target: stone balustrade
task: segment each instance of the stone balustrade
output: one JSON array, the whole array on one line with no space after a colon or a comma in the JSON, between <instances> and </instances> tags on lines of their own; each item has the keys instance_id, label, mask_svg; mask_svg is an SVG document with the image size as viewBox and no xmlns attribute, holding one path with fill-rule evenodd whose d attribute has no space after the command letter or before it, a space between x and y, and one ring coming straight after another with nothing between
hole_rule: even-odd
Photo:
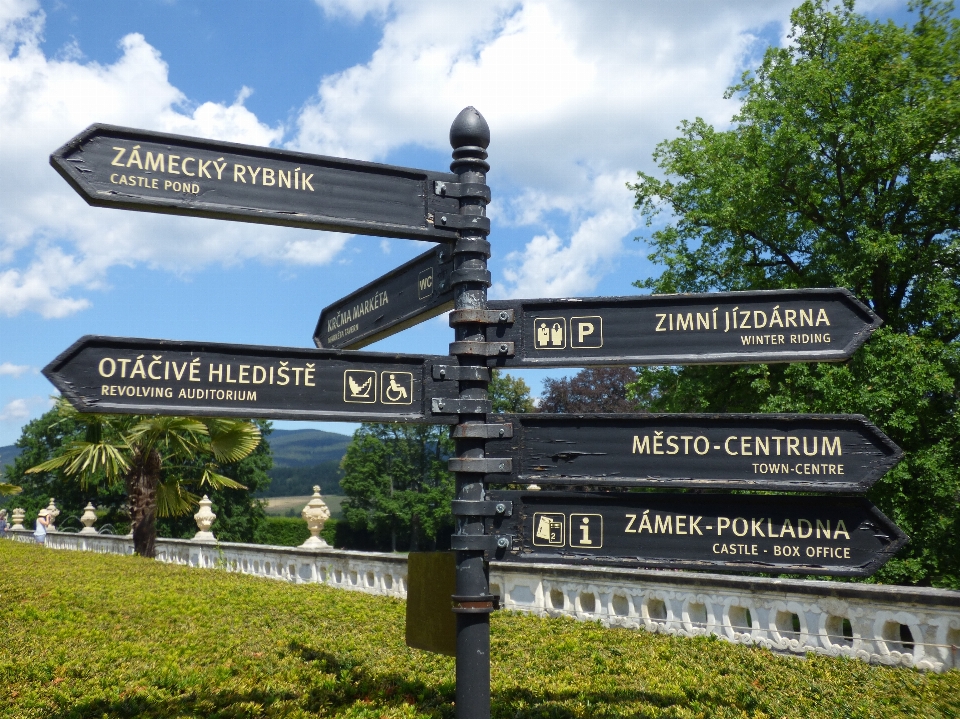
<instances>
[{"instance_id":1,"label":"stone balustrade","mask_svg":"<svg viewBox=\"0 0 960 719\"><path fill-rule=\"evenodd\" d=\"M503 608L546 616L567 616L603 624L683 636L714 635L731 642L799 656L815 653L936 671L960 668L960 592L922 588L744 577L701 573L493 562L490 573L492 592L501 595ZM315 583L403 599L406 595L406 556L397 554L166 539L157 539L157 560L170 563L235 572L296 583ZM132 540L128 537L53 532L46 537L47 548L132 555ZM34 541L31 532L18 530L9 533L19 541Z\"/></svg>"}]
</instances>

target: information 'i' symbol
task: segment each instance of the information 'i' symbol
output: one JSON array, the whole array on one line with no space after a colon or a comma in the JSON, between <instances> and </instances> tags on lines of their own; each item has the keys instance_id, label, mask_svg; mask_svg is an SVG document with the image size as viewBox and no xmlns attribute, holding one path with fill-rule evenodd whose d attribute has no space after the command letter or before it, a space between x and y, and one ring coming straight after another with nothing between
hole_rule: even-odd
<instances>
[{"instance_id":1,"label":"information 'i' symbol","mask_svg":"<svg viewBox=\"0 0 960 719\"><path fill-rule=\"evenodd\" d=\"M581 536L579 544L582 545L592 545L593 543L590 538L589 533L589 517L582 517L580 525Z\"/></svg>"}]
</instances>

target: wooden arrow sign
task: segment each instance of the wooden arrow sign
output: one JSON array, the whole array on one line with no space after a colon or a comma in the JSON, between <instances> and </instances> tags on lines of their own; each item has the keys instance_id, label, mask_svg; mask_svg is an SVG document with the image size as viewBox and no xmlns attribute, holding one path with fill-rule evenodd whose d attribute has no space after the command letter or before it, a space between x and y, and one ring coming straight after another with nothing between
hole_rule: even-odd
<instances>
[{"instance_id":1,"label":"wooden arrow sign","mask_svg":"<svg viewBox=\"0 0 960 719\"><path fill-rule=\"evenodd\" d=\"M876 315L843 288L572 299L512 300L487 303L491 310L514 310L515 321L487 327L488 342L513 343L514 355L500 355L495 362L502 367L534 367L608 365L667 365L818 361L837 361L849 358L881 323Z\"/></svg>"},{"instance_id":2,"label":"wooden arrow sign","mask_svg":"<svg viewBox=\"0 0 960 719\"><path fill-rule=\"evenodd\" d=\"M863 493L899 461L903 453L886 435L860 415L746 414L609 414L595 415L523 414L503 416L512 426L512 438L487 440L486 456L512 458L513 475L488 475L489 482L561 485L587 485L706 488Z\"/></svg>"},{"instance_id":3,"label":"wooden arrow sign","mask_svg":"<svg viewBox=\"0 0 960 719\"><path fill-rule=\"evenodd\" d=\"M457 175L281 150L97 124L83 131L50 156L51 164L89 204L96 206L420 240L447 241L457 239L458 201L446 188L459 187ZM488 228L488 218L470 218Z\"/></svg>"},{"instance_id":4,"label":"wooden arrow sign","mask_svg":"<svg viewBox=\"0 0 960 719\"><path fill-rule=\"evenodd\" d=\"M454 308L453 288L450 279L453 268L452 252L444 245L423 254L322 310L313 338L317 347L339 349L358 349Z\"/></svg>"},{"instance_id":5,"label":"wooden arrow sign","mask_svg":"<svg viewBox=\"0 0 960 719\"><path fill-rule=\"evenodd\" d=\"M453 358L361 352L88 336L82 338L43 369L43 373L77 409L84 412L249 417L301 420L456 423L456 416L433 416L430 411L432 398L456 398L457 383L433 380L430 369L436 360L449 365Z\"/></svg>"},{"instance_id":6,"label":"wooden arrow sign","mask_svg":"<svg viewBox=\"0 0 960 719\"><path fill-rule=\"evenodd\" d=\"M729 571L775 572L843 576L869 576L909 541L905 534L873 505L864 499L839 497L701 494L530 492L488 491L487 500L512 507L509 512L487 520L488 533L508 538L509 548L494 555L500 561L538 562Z\"/></svg>"}]
</instances>

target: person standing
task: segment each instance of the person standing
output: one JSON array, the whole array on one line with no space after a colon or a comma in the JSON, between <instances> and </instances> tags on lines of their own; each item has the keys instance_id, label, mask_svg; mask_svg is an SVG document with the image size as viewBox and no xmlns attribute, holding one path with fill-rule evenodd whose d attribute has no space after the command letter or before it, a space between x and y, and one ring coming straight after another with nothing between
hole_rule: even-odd
<instances>
[{"instance_id":1,"label":"person standing","mask_svg":"<svg viewBox=\"0 0 960 719\"><path fill-rule=\"evenodd\" d=\"M50 524L49 519L49 514L48 510L44 508L39 511L35 524L34 536L37 543L40 544L44 544L47 533L47 528Z\"/></svg>"},{"instance_id":2,"label":"person standing","mask_svg":"<svg viewBox=\"0 0 960 719\"><path fill-rule=\"evenodd\" d=\"M7 515L7 510L3 508L0 512L0 538L5 538L8 526Z\"/></svg>"}]
</instances>

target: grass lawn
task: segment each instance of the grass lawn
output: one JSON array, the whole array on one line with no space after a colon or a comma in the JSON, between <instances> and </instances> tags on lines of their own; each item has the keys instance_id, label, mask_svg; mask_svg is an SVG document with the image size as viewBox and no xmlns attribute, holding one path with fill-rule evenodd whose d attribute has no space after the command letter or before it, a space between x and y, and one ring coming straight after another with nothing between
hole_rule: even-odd
<instances>
[{"instance_id":1,"label":"grass lawn","mask_svg":"<svg viewBox=\"0 0 960 719\"><path fill-rule=\"evenodd\" d=\"M0 540L0 716L63 719L70 717L453 717L454 660L404 647L404 603L315 585L293 585L213 571L170 566L138 558L51 550ZM960 671L939 675L871 666L855 661L815 657L802 661L706 638L680 639L565 620L499 613L492 620L493 717L821 717L960 717Z\"/></svg>"}]
</instances>

